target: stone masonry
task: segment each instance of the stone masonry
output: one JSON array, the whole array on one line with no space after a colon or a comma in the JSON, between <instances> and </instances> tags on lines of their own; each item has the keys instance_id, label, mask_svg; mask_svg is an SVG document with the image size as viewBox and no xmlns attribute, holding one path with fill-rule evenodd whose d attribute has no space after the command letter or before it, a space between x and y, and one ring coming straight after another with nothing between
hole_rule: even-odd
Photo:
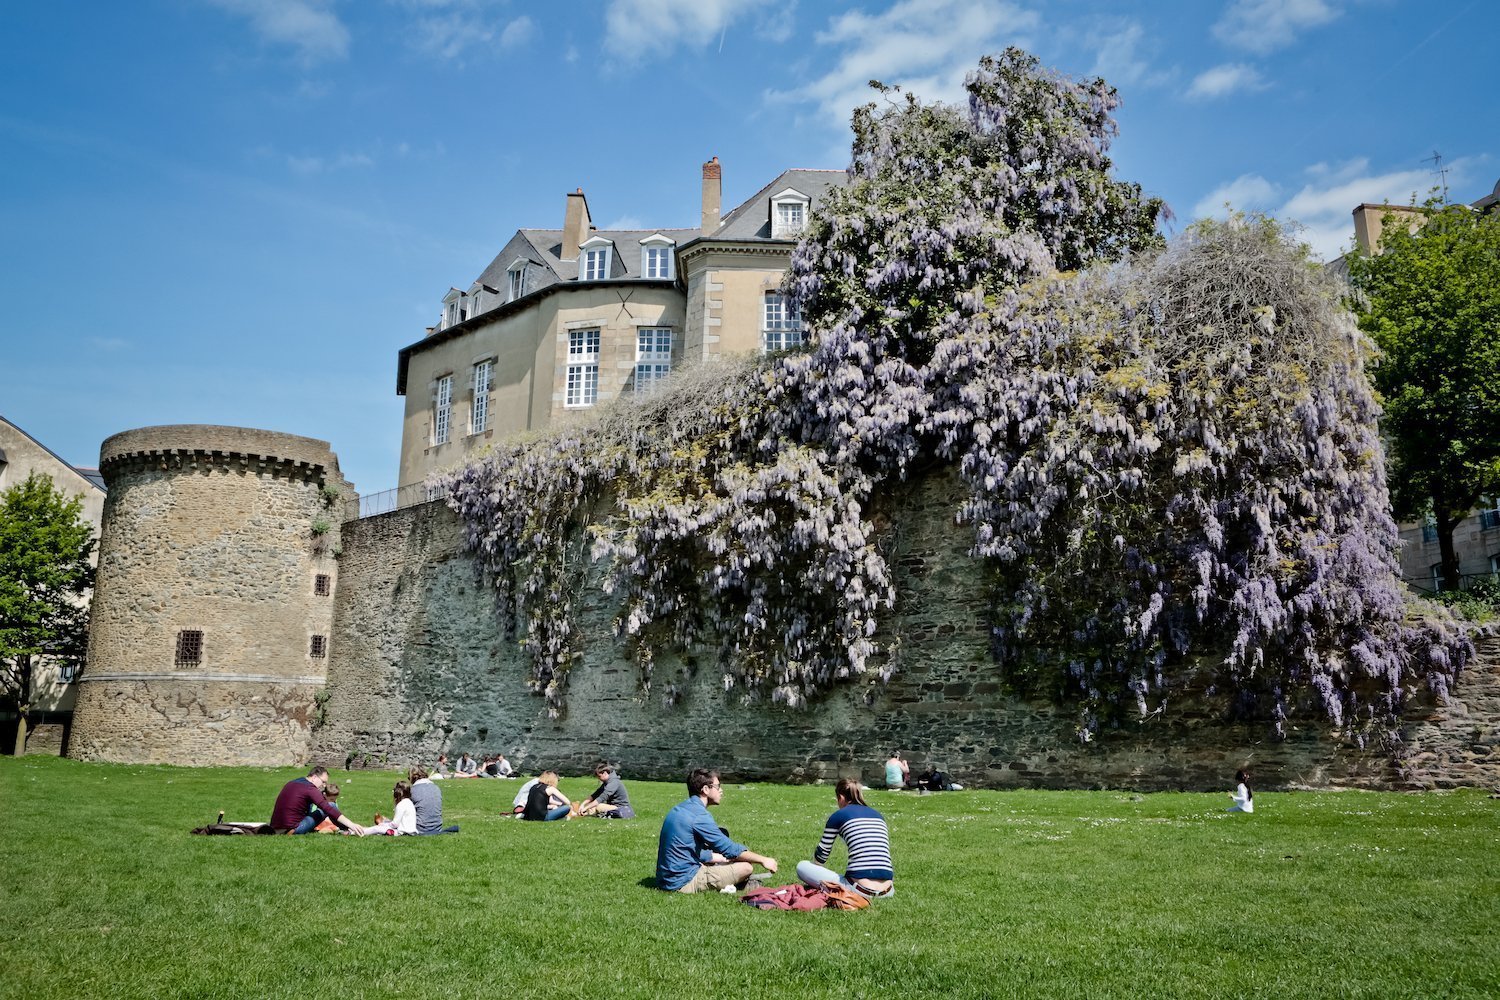
<instances>
[{"instance_id":1,"label":"stone masonry","mask_svg":"<svg viewBox=\"0 0 1500 1000\"><path fill-rule=\"evenodd\" d=\"M100 468L108 484L87 667L81 679L69 754L82 759L128 762L285 765L305 761L313 717L328 663L341 524L338 498L352 494L326 441L242 428L184 425L138 429L113 436L102 445Z\"/></svg>"},{"instance_id":2,"label":"stone masonry","mask_svg":"<svg viewBox=\"0 0 1500 1000\"><path fill-rule=\"evenodd\" d=\"M613 605L592 579L575 604L582 653L569 673L568 711L561 720L548 719L542 698L527 691L525 654L499 627L492 595L462 548L462 527L442 503L432 503L345 525L325 720L313 735L312 756L325 763L401 765L434 759L439 750L504 751L520 769L583 773L599 757L617 763L631 776L675 781L693 765L715 765L737 780L817 781L855 773L876 784L889 750L900 747L918 767L930 760L971 786L1169 789L1222 789L1241 765L1255 772L1258 787L1414 788L1500 784L1500 648L1488 645L1445 705L1419 699L1411 710L1404 746L1358 748L1315 723L1300 722L1278 741L1265 723L1229 724L1220 706L1191 690L1175 692L1166 712L1079 742L1076 712L1050 703L1020 700L1005 691L988 648L986 601L966 529L954 525L954 483L934 479L912 488L898 504L897 566L900 606L888 620L883 640L899 639L899 670L888 686L858 682L802 710L741 702L724 688L710 659L661 653L655 668L656 683L678 682L688 693L674 708L640 692L636 670L612 632Z\"/></svg>"}]
</instances>

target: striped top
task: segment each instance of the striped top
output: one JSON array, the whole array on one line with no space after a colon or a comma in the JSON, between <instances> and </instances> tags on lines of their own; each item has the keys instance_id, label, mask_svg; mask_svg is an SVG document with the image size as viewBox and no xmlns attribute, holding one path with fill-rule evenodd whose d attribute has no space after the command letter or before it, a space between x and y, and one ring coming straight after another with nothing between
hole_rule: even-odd
<instances>
[{"instance_id":1,"label":"striped top","mask_svg":"<svg viewBox=\"0 0 1500 1000\"><path fill-rule=\"evenodd\" d=\"M881 814L869 806L851 803L833 813L828 819L821 839L814 853L814 860L821 865L827 862L837 838L843 837L848 850L848 868L844 876L850 880L862 878L878 880L888 880L894 877L887 824Z\"/></svg>"}]
</instances>

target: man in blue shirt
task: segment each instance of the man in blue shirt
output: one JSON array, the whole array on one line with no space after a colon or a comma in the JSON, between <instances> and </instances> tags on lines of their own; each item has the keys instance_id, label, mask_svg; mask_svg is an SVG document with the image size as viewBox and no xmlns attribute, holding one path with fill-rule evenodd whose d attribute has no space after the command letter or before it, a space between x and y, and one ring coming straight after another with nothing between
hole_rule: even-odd
<instances>
[{"instance_id":1,"label":"man in blue shirt","mask_svg":"<svg viewBox=\"0 0 1500 1000\"><path fill-rule=\"evenodd\" d=\"M691 893L706 890L733 892L751 878L757 863L773 874L778 868L776 859L760 855L733 841L720 829L708 812L708 807L719 805L723 792L718 772L699 768L693 771L688 780L689 798L667 812L660 834L656 872L657 887L664 890Z\"/></svg>"}]
</instances>

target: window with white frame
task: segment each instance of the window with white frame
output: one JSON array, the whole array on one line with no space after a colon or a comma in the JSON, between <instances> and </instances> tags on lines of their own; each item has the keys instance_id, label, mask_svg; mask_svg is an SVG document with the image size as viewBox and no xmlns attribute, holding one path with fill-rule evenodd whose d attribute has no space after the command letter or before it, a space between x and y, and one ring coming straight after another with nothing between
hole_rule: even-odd
<instances>
[{"instance_id":1,"label":"window with white frame","mask_svg":"<svg viewBox=\"0 0 1500 1000\"><path fill-rule=\"evenodd\" d=\"M509 282L508 291L508 301L513 301L525 295L526 266L522 264L517 264L508 271Z\"/></svg>"},{"instance_id":2,"label":"window with white frame","mask_svg":"<svg viewBox=\"0 0 1500 1000\"><path fill-rule=\"evenodd\" d=\"M793 304L787 297L775 292L766 292L764 301L763 350L767 353L784 350L801 345L803 340L800 318Z\"/></svg>"},{"instance_id":3,"label":"window with white frame","mask_svg":"<svg viewBox=\"0 0 1500 1000\"><path fill-rule=\"evenodd\" d=\"M772 197L771 212L771 222L772 238L794 238L801 235L807 225L810 202L809 197L794 189L789 188Z\"/></svg>"},{"instance_id":4,"label":"window with white frame","mask_svg":"<svg viewBox=\"0 0 1500 1000\"><path fill-rule=\"evenodd\" d=\"M673 269L674 244L667 237L656 235L642 241L642 254L641 275L647 279L670 279L674 276Z\"/></svg>"},{"instance_id":5,"label":"window with white frame","mask_svg":"<svg viewBox=\"0 0 1500 1000\"><path fill-rule=\"evenodd\" d=\"M452 399L452 390L453 378L451 374L440 377L437 381L434 398L433 437L433 445L445 444L449 439Z\"/></svg>"},{"instance_id":6,"label":"window with white frame","mask_svg":"<svg viewBox=\"0 0 1500 1000\"><path fill-rule=\"evenodd\" d=\"M672 334L671 328L638 328L638 335L635 384L636 395L651 393L671 371Z\"/></svg>"},{"instance_id":7,"label":"window with white frame","mask_svg":"<svg viewBox=\"0 0 1500 1000\"><path fill-rule=\"evenodd\" d=\"M565 406L570 407L589 407L597 403L600 339L600 331L595 329L569 331L565 394Z\"/></svg>"},{"instance_id":8,"label":"window with white frame","mask_svg":"<svg viewBox=\"0 0 1500 1000\"><path fill-rule=\"evenodd\" d=\"M493 361L485 360L475 364L472 373L473 403L471 409L471 421L470 434L478 434L484 432L488 426L488 411L489 393L492 381Z\"/></svg>"},{"instance_id":9,"label":"window with white frame","mask_svg":"<svg viewBox=\"0 0 1500 1000\"><path fill-rule=\"evenodd\" d=\"M1432 585L1432 591L1437 594L1443 590L1443 571L1441 563L1435 563L1430 566L1430 573Z\"/></svg>"},{"instance_id":10,"label":"window with white frame","mask_svg":"<svg viewBox=\"0 0 1500 1000\"><path fill-rule=\"evenodd\" d=\"M582 274L584 280L604 280L610 276L610 255L611 247L607 245L590 247L584 251Z\"/></svg>"}]
</instances>

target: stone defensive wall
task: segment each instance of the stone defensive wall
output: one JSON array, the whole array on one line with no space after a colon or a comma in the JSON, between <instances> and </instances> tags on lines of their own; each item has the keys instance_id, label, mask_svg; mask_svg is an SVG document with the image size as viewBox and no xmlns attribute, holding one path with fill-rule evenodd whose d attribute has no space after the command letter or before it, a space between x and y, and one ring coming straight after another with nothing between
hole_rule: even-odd
<instances>
[{"instance_id":1,"label":"stone defensive wall","mask_svg":"<svg viewBox=\"0 0 1500 1000\"><path fill-rule=\"evenodd\" d=\"M990 652L980 566L967 555L969 532L954 524L955 484L933 480L912 487L903 500L895 563L900 606L886 619L884 639L900 638L898 671L888 684L852 684L801 710L741 702L726 691L711 659L658 654L655 684L678 683L687 693L674 708L640 692L636 669L612 630L613 604L592 581L574 603L581 653L569 672L568 712L556 721L526 686L529 666L515 639L500 629L493 593L477 576L456 516L438 502L346 524L325 704L312 739L311 756L328 765L398 766L434 760L439 751L505 752L520 770L584 774L598 758L619 764L629 778L679 780L691 766L717 766L734 780L817 781L852 773L878 785L888 752L899 747L917 768L932 761L969 786L1223 790L1239 766L1251 768L1258 788L1331 787L1402 789L1500 784L1500 644L1487 644L1444 705L1419 697L1410 708L1402 745L1359 747L1302 718L1276 740L1268 723L1228 724L1219 706L1190 691L1176 692L1166 713L1079 741L1077 709L1007 695Z\"/></svg>"},{"instance_id":2,"label":"stone defensive wall","mask_svg":"<svg viewBox=\"0 0 1500 1000\"><path fill-rule=\"evenodd\" d=\"M327 671L340 535L340 499L352 493L327 442L268 431L218 426L180 425L129 430L104 441L99 466L109 488L101 533L87 666L81 678L68 754L83 759L128 762L285 765L305 761L316 701Z\"/></svg>"}]
</instances>

